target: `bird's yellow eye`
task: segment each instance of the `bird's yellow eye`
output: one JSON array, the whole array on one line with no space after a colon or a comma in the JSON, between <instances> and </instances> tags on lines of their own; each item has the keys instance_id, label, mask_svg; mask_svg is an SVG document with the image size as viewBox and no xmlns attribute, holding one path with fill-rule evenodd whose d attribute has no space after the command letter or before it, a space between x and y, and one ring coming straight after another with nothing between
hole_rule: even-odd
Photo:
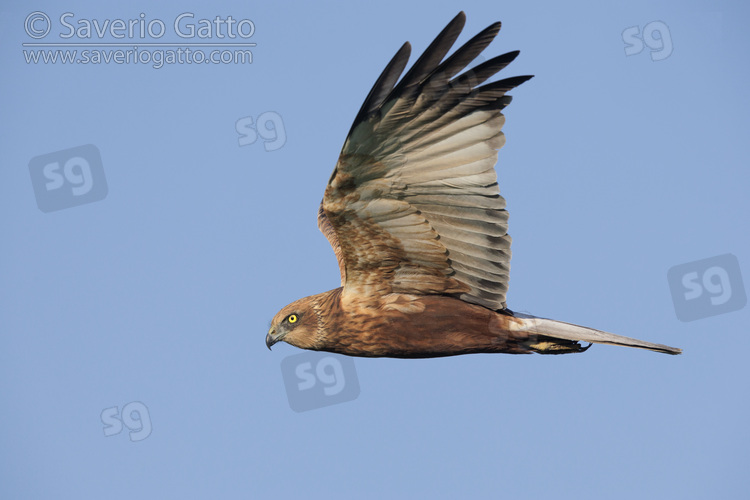
<instances>
[{"instance_id":1,"label":"bird's yellow eye","mask_svg":"<svg viewBox=\"0 0 750 500\"><path fill-rule=\"evenodd\" d=\"M293 324L293 323L297 322L298 318L295 314L291 314L287 319L288 322Z\"/></svg>"}]
</instances>

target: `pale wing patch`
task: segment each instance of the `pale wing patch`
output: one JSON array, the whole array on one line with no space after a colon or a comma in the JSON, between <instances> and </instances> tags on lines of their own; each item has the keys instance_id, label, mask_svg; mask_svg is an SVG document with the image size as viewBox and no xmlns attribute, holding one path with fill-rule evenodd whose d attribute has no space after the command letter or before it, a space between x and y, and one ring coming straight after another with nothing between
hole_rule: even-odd
<instances>
[{"instance_id":1,"label":"pale wing patch","mask_svg":"<svg viewBox=\"0 0 750 500\"><path fill-rule=\"evenodd\" d=\"M400 294L390 294L383 297L382 304L382 309L385 311L396 311L408 314L420 313L425 310L425 306L423 302L419 300L419 296L403 294L399 293Z\"/></svg>"}]
</instances>

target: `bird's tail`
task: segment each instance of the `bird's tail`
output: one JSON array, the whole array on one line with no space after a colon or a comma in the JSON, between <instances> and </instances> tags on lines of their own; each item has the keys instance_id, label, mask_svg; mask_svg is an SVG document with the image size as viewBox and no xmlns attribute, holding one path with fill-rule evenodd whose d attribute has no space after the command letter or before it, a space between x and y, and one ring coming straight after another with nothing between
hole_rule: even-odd
<instances>
[{"instance_id":1,"label":"bird's tail","mask_svg":"<svg viewBox=\"0 0 750 500\"><path fill-rule=\"evenodd\" d=\"M681 349L618 335L586 327L571 324L559 321L515 313L515 318L518 322L519 330L528 333L534 343L529 345L534 351L545 354L558 354L572 352L580 352L588 348L580 346L577 342L584 342L640 348L673 355L681 354Z\"/></svg>"}]
</instances>

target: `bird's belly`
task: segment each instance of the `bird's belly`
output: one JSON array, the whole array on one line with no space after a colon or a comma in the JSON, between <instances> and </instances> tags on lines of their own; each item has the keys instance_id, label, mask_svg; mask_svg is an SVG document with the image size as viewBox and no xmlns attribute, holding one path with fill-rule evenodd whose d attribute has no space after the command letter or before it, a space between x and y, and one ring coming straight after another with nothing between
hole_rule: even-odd
<instances>
[{"instance_id":1,"label":"bird's belly","mask_svg":"<svg viewBox=\"0 0 750 500\"><path fill-rule=\"evenodd\" d=\"M393 302L366 307L358 306L347 311L345 324L333 334L329 334L326 350L354 356L412 358L438 357L481 352L527 352L517 346L508 324L508 317L480 306L467 303L455 298L440 296L410 296L408 301L402 300L394 307Z\"/></svg>"}]
</instances>

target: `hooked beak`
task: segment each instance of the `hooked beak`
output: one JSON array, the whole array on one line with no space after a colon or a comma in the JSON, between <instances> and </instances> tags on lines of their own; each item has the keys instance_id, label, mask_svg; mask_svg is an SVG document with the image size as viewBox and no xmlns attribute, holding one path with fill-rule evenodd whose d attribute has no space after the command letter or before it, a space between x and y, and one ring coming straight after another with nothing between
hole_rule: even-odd
<instances>
[{"instance_id":1,"label":"hooked beak","mask_svg":"<svg viewBox=\"0 0 750 500\"><path fill-rule=\"evenodd\" d=\"M273 333L274 335L275 331L272 327L272 330L271 328L266 336L265 340L267 347L268 347L270 351L272 346L273 345L278 342L279 338L274 338Z\"/></svg>"}]
</instances>

